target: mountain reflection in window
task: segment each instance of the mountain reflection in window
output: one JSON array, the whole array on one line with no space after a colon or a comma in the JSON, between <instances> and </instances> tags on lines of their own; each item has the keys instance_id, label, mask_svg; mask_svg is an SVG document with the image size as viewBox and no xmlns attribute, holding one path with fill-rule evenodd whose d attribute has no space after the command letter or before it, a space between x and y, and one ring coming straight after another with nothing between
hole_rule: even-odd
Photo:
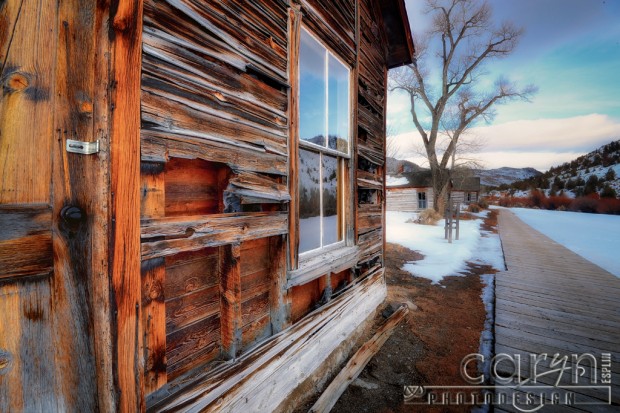
<instances>
[{"instance_id":1,"label":"mountain reflection in window","mask_svg":"<svg viewBox=\"0 0 620 413\"><path fill-rule=\"evenodd\" d=\"M322 220L323 231L322 240L322 245L329 245L337 242L341 240L340 232L340 226L338 220L338 159L330 156L322 155L322 191L323 195L322 204L323 209Z\"/></svg>"},{"instance_id":2,"label":"mountain reflection in window","mask_svg":"<svg viewBox=\"0 0 620 413\"><path fill-rule=\"evenodd\" d=\"M347 153L350 128L350 104L349 100L350 80L350 70L304 29L301 33L299 71L300 80L299 101L300 118L299 123L299 133L300 139L325 147Z\"/></svg>"},{"instance_id":3,"label":"mountain reflection in window","mask_svg":"<svg viewBox=\"0 0 620 413\"><path fill-rule=\"evenodd\" d=\"M305 150L300 149L299 154L299 226L300 224L299 253L316 249L321 247L321 228L320 215L321 211L320 192L320 154Z\"/></svg>"}]
</instances>

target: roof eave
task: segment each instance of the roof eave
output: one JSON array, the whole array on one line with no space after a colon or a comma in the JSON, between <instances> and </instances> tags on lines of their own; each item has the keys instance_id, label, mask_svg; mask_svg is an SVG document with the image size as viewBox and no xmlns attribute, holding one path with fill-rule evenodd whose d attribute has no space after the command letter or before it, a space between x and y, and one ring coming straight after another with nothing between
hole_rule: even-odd
<instances>
[{"instance_id":1,"label":"roof eave","mask_svg":"<svg viewBox=\"0 0 620 413\"><path fill-rule=\"evenodd\" d=\"M384 27L389 41L389 48L387 64L389 70L390 69L413 63L415 51L412 35L407 12L404 0L381 0L381 10L383 17L384 25L390 27Z\"/></svg>"}]
</instances>

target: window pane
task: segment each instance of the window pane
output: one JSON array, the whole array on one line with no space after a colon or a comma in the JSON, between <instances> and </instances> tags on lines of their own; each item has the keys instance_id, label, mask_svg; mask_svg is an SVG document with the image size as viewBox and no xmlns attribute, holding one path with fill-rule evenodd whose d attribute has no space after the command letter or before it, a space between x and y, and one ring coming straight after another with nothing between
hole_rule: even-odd
<instances>
[{"instance_id":1,"label":"window pane","mask_svg":"<svg viewBox=\"0 0 620 413\"><path fill-rule=\"evenodd\" d=\"M320 154L301 149L299 151L299 214L300 218L299 227L299 253L301 253L321 247L320 216Z\"/></svg>"},{"instance_id":2,"label":"window pane","mask_svg":"<svg viewBox=\"0 0 620 413\"><path fill-rule=\"evenodd\" d=\"M299 82L299 108L300 114L299 127L300 139L312 142L321 146L325 146L326 129L326 102L327 84L325 70L326 49L313 38L305 31L305 30L301 30L301 38L299 64L300 77Z\"/></svg>"},{"instance_id":3,"label":"window pane","mask_svg":"<svg viewBox=\"0 0 620 413\"><path fill-rule=\"evenodd\" d=\"M338 190L338 179L339 171L337 158L323 155L322 160L323 202L323 246L335 243L342 239L338 214L339 209Z\"/></svg>"},{"instance_id":4,"label":"window pane","mask_svg":"<svg viewBox=\"0 0 620 413\"><path fill-rule=\"evenodd\" d=\"M344 152L348 152L348 143L350 119L349 114L349 106L350 102L349 97L349 70L333 56L329 55L328 79L329 83L328 95L329 99L328 109L329 113L328 127L329 139L329 148L338 150Z\"/></svg>"}]
</instances>

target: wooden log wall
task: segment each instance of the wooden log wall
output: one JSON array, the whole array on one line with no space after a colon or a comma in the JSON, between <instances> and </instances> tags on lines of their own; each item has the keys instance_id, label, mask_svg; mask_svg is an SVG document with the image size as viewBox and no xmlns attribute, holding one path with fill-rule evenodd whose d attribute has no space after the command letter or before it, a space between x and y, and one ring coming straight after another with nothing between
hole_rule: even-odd
<instances>
[{"instance_id":1,"label":"wooden log wall","mask_svg":"<svg viewBox=\"0 0 620 413\"><path fill-rule=\"evenodd\" d=\"M300 319L351 284L381 270L383 249L386 62L387 45L378 6L375 0L267 0L248 2L203 2L196 0L145 0L144 13L141 101L141 223L143 356L145 361L145 394L150 394L163 387L170 390L170 381L207 362L234 359L248 349ZM345 188L352 197L347 215L350 248L342 265L315 269L301 284L289 285L287 277L296 271L296 139L297 47L300 24L311 31L352 68L353 123L350 183Z\"/></svg>"},{"instance_id":2,"label":"wooden log wall","mask_svg":"<svg viewBox=\"0 0 620 413\"><path fill-rule=\"evenodd\" d=\"M432 188L387 188L387 211L420 212L418 197L418 192L423 191L426 195L426 208L433 208L433 192Z\"/></svg>"},{"instance_id":3,"label":"wooden log wall","mask_svg":"<svg viewBox=\"0 0 620 413\"><path fill-rule=\"evenodd\" d=\"M418 192L416 188L388 189L387 190L387 197L386 202L388 211L416 212L420 210L418 199ZM428 197L427 202L428 204Z\"/></svg>"}]
</instances>

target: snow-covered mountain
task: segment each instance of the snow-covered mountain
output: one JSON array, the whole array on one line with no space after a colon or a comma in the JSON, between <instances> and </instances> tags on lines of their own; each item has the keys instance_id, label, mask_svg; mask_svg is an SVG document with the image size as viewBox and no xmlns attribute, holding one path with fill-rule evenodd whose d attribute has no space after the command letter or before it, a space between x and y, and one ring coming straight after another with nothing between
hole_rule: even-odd
<instances>
[{"instance_id":1,"label":"snow-covered mountain","mask_svg":"<svg viewBox=\"0 0 620 413\"><path fill-rule=\"evenodd\" d=\"M504 184L508 185L516 181L531 178L542 174L534 168L518 168L502 167L502 168L483 170L474 170L474 176L481 178L481 185L486 186L498 186ZM412 162L388 157L387 160L387 175L394 177L398 176L403 173L409 173L428 170L428 168L423 168Z\"/></svg>"},{"instance_id":2,"label":"snow-covered mountain","mask_svg":"<svg viewBox=\"0 0 620 413\"><path fill-rule=\"evenodd\" d=\"M572 161L551 168L542 175L514 182L508 187L499 189L510 189L518 196L527 196L527 191L533 188L543 190L547 195L564 194L572 198L597 193L601 196L615 198L620 192L620 139L603 146L585 155L579 157Z\"/></svg>"},{"instance_id":3,"label":"snow-covered mountain","mask_svg":"<svg viewBox=\"0 0 620 413\"><path fill-rule=\"evenodd\" d=\"M481 185L486 186L498 186L504 184L508 185L516 181L538 176L542 174L541 172L533 168L520 168L503 167L499 168L486 170L476 170L474 175L481 178Z\"/></svg>"}]
</instances>

